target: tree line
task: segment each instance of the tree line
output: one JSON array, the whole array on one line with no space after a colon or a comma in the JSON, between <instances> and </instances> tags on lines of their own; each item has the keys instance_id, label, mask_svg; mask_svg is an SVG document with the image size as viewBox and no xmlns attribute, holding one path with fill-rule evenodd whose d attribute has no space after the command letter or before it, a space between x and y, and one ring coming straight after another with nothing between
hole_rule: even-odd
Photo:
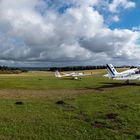
<instances>
[{"instance_id":1,"label":"tree line","mask_svg":"<svg viewBox=\"0 0 140 140\"><path fill-rule=\"evenodd\" d=\"M98 65L96 66L73 66L59 67L52 67L48 70L51 71L57 71L55 70L62 71L71 71L84 70L88 70L101 69L106 69L106 65ZM118 67L114 66L117 68L135 68L135 66L116 66Z\"/></svg>"},{"instance_id":2,"label":"tree line","mask_svg":"<svg viewBox=\"0 0 140 140\"><path fill-rule=\"evenodd\" d=\"M104 69L107 67L104 65L100 65L102 66L73 66L59 67L52 67L48 70L53 71L57 71L55 70L64 71L72 71L83 70L87 70L100 69Z\"/></svg>"},{"instance_id":3,"label":"tree line","mask_svg":"<svg viewBox=\"0 0 140 140\"><path fill-rule=\"evenodd\" d=\"M10 72L14 71L17 72L15 71L20 72L24 72L28 71L20 68L14 67L2 66L0 66L0 71L12 71Z\"/></svg>"}]
</instances>

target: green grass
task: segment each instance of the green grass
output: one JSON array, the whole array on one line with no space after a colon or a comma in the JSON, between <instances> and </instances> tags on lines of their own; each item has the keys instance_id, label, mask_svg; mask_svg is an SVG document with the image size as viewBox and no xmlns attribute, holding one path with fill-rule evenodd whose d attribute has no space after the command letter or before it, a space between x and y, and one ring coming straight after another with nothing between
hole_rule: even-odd
<instances>
[{"instance_id":1,"label":"green grass","mask_svg":"<svg viewBox=\"0 0 140 140\"><path fill-rule=\"evenodd\" d=\"M122 82L109 80L102 77L101 76L87 77L84 78L79 81L69 80L60 80L55 78L51 76L19 76L15 77L9 76L1 76L0 87L0 139L5 140L73 140L133 140L140 139L140 123L139 119L140 113L140 88L139 83L136 84L126 85ZM36 91L39 90L43 91L44 93L53 90L57 93L59 93L59 97L55 94L52 95L52 98L47 97L33 98L31 97L26 99L19 95L8 99L2 97L2 93L5 88L9 94L12 89L20 91L25 90L26 94L32 90ZM24 104L18 105L14 103L21 100ZM59 100L64 101L64 104L55 104ZM80 93L74 95L72 90L75 90ZM79 92L79 89L81 90L84 92ZM39 96L37 92L35 96ZM69 94L64 92L69 91ZM13 92L10 94L14 94Z\"/></svg>"},{"instance_id":2,"label":"green grass","mask_svg":"<svg viewBox=\"0 0 140 140\"><path fill-rule=\"evenodd\" d=\"M13 77L9 76L0 76L0 89L37 89L41 90L52 89L85 89L89 89L101 86L102 85L104 85L104 82L109 81L111 81L110 80L97 76L83 77L83 78L78 80L66 79L58 79L53 76L16 76Z\"/></svg>"}]
</instances>

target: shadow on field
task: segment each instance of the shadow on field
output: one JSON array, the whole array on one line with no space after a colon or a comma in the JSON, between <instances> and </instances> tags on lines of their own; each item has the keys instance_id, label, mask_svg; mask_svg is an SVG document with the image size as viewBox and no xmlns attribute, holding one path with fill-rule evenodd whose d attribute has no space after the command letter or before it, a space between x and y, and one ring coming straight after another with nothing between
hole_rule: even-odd
<instances>
[{"instance_id":1,"label":"shadow on field","mask_svg":"<svg viewBox=\"0 0 140 140\"><path fill-rule=\"evenodd\" d=\"M68 81L72 80L73 81L81 81L81 78L77 79L69 78L60 78L62 79L58 79L64 81L64 80Z\"/></svg>"},{"instance_id":2,"label":"shadow on field","mask_svg":"<svg viewBox=\"0 0 140 140\"><path fill-rule=\"evenodd\" d=\"M100 84L105 84L95 89L99 89L112 88L119 87L132 86L140 86L140 83L134 82L136 83L133 82L132 84L132 82L128 84L129 83L121 83L115 82L111 83L113 82L106 83L108 82L103 82Z\"/></svg>"}]
</instances>

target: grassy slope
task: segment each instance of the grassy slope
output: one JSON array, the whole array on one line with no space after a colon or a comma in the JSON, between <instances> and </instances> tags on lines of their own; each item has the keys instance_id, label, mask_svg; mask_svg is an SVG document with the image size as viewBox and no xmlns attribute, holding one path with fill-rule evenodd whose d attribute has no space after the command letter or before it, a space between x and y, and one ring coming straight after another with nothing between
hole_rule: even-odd
<instances>
[{"instance_id":1,"label":"grassy slope","mask_svg":"<svg viewBox=\"0 0 140 140\"><path fill-rule=\"evenodd\" d=\"M10 76L1 76L0 87L2 89L43 89L43 91L48 91L45 89L57 89L56 92L61 92L62 89L66 89L71 91L71 89L83 89L86 93L88 88L90 90L95 90L89 94L70 96L64 94L60 96L59 100L63 100L66 104L59 105L55 103L59 99L54 95L52 99L46 98L30 98L24 99L19 95L18 100L16 97L11 99L0 99L0 139L11 139L15 140L24 139L40 140L44 139L51 140L89 140L93 139L96 140L121 139L119 140L125 139L129 140L136 139L140 139L140 123L139 119L140 113L140 89L139 84L127 86L118 82L107 80L101 77L90 77L84 78L80 81L64 80L59 80L54 78L50 76L45 77L41 74L34 76ZM21 101L25 104L21 105L13 104L17 101Z\"/></svg>"}]
</instances>

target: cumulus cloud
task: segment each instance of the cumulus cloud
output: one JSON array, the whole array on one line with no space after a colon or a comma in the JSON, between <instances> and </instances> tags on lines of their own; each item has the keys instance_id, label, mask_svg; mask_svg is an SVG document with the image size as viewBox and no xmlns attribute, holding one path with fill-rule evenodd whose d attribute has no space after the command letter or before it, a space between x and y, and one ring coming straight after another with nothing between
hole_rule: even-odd
<instances>
[{"instance_id":1,"label":"cumulus cloud","mask_svg":"<svg viewBox=\"0 0 140 140\"><path fill-rule=\"evenodd\" d=\"M47 0L46 1L40 0L16 0L12 1L6 0L1 0L0 3L0 45L0 57L1 63L17 64L21 63L27 65L31 63L45 64L47 61L49 65L50 64L73 64L92 64L114 62L114 60L125 60L126 62L130 60L139 59L139 55L133 56L134 53L138 54L140 51L136 42L139 37L139 32L131 30L123 29L116 29L112 30L105 24L105 20L103 16L99 12L95 7L99 4L97 0L66 0L68 1L60 0L52 3L51 1ZM134 7L134 3L126 0L119 0L119 3L116 4L115 0L108 7L115 7L110 9L113 12L111 9L117 10L120 5L124 7L124 9ZM119 21L117 14L114 18L114 21Z\"/></svg>"},{"instance_id":2,"label":"cumulus cloud","mask_svg":"<svg viewBox=\"0 0 140 140\"><path fill-rule=\"evenodd\" d=\"M117 11L121 8L125 9L134 8L135 7L135 3L131 1L127 0L113 0L112 3L109 4L109 10L112 12L119 12Z\"/></svg>"},{"instance_id":3,"label":"cumulus cloud","mask_svg":"<svg viewBox=\"0 0 140 140\"><path fill-rule=\"evenodd\" d=\"M115 22L119 22L120 20L118 16L116 15L114 16L113 16L111 20Z\"/></svg>"}]
</instances>

